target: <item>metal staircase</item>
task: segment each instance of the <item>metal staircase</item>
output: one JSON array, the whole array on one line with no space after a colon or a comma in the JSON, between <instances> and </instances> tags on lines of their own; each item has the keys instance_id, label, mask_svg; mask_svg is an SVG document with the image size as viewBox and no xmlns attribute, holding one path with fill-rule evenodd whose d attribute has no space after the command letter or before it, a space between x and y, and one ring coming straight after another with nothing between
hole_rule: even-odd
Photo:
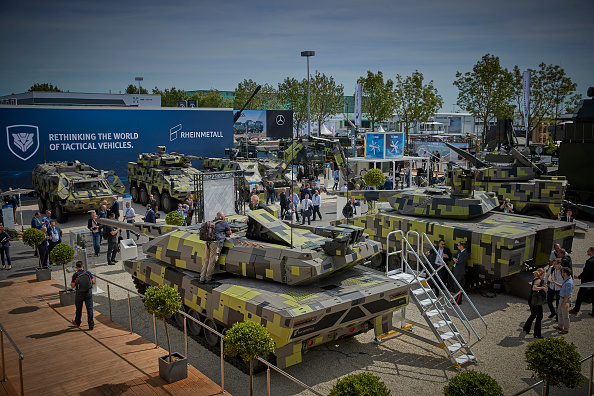
<instances>
[{"instance_id":1,"label":"metal staircase","mask_svg":"<svg viewBox=\"0 0 594 396\"><path fill-rule=\"evenodd\" d=\"M386 268L386 277L403 280L411 285L410 298L418 309L426 324L415 321L407 316L407 306L396 312L393 319L395 330L378 337L378 342L399 334L405 334L412 337L443 349L456 368L460 369L463 364L477 360L471 348L486 336L487 330L487 324L474 305L455 279L445 262L440 258L440 265L435 268L424 253L426 251L423 247L425 243L437 254L435 248L425 233L420 234L415 231L409 231L406 235L400 230L389 232L387 239ZM476 315L475 321L481 328L480 334L471 323L459 305L455 303L461 293L464 297L464 305L470 307L466 310ZM438 273L442 268L457 287L458 293L452 294L448 289ZM400 261L400 268L390 270L388 263ZM416 251L409 242L409 238L416 241ZM390 244L392 238L395 251L390 251ZM431 286L439 291L438 298ZM422 328L426 331L416 331Z\"/></svg>"}]
</instances>

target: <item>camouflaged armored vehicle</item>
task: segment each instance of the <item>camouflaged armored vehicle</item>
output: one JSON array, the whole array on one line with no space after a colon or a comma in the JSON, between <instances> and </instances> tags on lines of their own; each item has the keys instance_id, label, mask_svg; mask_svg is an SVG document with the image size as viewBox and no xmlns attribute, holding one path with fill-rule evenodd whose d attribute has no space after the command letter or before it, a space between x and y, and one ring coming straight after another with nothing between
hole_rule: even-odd
<instances>
[{"instance_id":1,"label":"camouflaged armored vehicle","mask_svg":"<svg viewBox=\"0 0 594 396\"><path fill-rule=\"evenodd\" d=\"M510 155L504 156L499 155L493 157L502 158L508 158L515 162L503 164L486 162L459 148L446 143L449 148L467 160L472 166L476 167L475 190L494 192L502 203L508 197L514 206L515 213L544 218L557 219L561 210L568 184L564 176L548 176L542 175L543 171L514 148L510 146ZM456 180L448 179L446 175L446 185L457 184Z\"/></svg>"},{"instance_id":2,"label":"camouflaged armored vehicle","mask_svg":"<svg viewBox=\"0 0 594 396\"><path fill-rule=\"evenodd\" d=\"M167 213L177 209L177 204L185 199L195 191L195 178L200 172L191 166L191 161L199 158L176 153L166 153L166 146L158 146L158 153L144 153L139 155L137 161L128 163L128 175L130 192L133 202L146 205L152 193L160 209Z\"/></svg>"},{"instance_id":3,"label":"camouflaged armored vehicle","mask_svg":"<svg viewBox=\"0 0 594 396\"><path fill-rule=\"evenodd\" d=\"M112 196L123 193L125 189L123 184L114 171L108 171L98 170L78 161L64 161L60 162L50 162L36 165L32 173L32 184L38 195L38 206L41 213L48 209L52 211L52 217L60 223L68 222L68 215L76 213L84 213L90 210L98 210L103 200L110 200ZM107 180L113 178L112 183Z\"/></svg>"},{"instance_id":4,"label":"camouflaged armored vehicle","mask_svg":"<svg viewBox=\"0 0 594 396\"><path fill-rule=\"evenodd\" d=\"M212 283L199 284L199 274L203 264L205 242L199 239L199 226L181 227L143 223L117 223L124 229L132 229L153 239L143 246L146 257L124 262L124 269L132 275L139 292L143 293L148 285L169 285L180 290L185 312L222 332L237 322L252 320L265 326L270 332L276 344L274 355L278 367L285 367L300 363L304 352L323 343L345 338L374 329L376 336L392 330L392 312L408 304L409 285L402 281L387 278L365 267L357 266L379 252L380 244L369 240L361 228L356 226L324 227L305 229L293 228L261 209L247 213L254 223L248 236L242 215L228 217L233 234L225 241ZM220 341L217 337L188 321L190 330L210 350ZM100 219L103 224L113 224L113 220Z\"/></svg>"}]
</instances>

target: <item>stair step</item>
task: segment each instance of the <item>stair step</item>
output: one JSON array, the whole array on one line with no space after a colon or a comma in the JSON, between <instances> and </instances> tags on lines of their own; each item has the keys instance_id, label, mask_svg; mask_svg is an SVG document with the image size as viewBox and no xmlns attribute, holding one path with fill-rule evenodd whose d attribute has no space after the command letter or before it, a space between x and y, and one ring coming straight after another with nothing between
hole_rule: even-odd
<instances>
[{"instance_id":1,"label":"stair step","mask_svg":"<svg viewBox=\"0 0 594 396\"><path fill-rule=\"evenodd\" d=\"M445 310L439 309L432 309L434 310L427 311L425 314L426 316L430 318L434 316L439 316L440 314L447 317L447 314Z\"/></svg>"},{"instance_id":2,"label":"stair step","mask_svg":"<svg viewBox=\"0 0 594 396\"><path fill-rule=\"evenodd\" d=\"M422 287L412 290L413 294L418 295L416 296L423 294L427 294L432 290L429 288L425 288Z\"/></svg>"},{"instance_id":3,"label":"stair step","mask_svg":"<svg viewBox=\"0 0 594 396\"><path fill-rule=\"evenodd\" d=\"M432 323L432 324L436 329L440 329L441 328L449 325L452 326L452 322L450 321L440 320L440 321Z\"/></svg>"},{"instance_id":4,"label":"stair step","mask_svg":"<svg viewBox=\"0 0 594 396\"><path fill-rule=\"evenodd\" d=\"M432 305L435 301L430 298L422 300L420 300L419 303L420 304L424 307Z\"/></svg>"},{"instance_id":5,"label":"stair step","mask_svg":"<svg viewBox=\"0 0 594 396\"><path fill-rule=\"evenodd\" d=\"M415 280L414 275L406 273L397 273L399 274L395 274L389 275L390 278L404 281L410 284L411 283ZM424 278L423 278L417 277L419 278L415 278L419 281L424 280Z\"/></svg>"},{"instance_id":6,"label":"stair step","mask_svg":"<svg viewBox=\"0 0 594 396\"><path fill-rule=\"evenodd\" d=\"M454 343L454 344L447 346L447 348L451 353L455 353L456 352L462 348L462 345L459 343Z\"/></svg>"},{"instance_id":7,"label":"stair step","mask_svg":"<svg viewBox=\"0 0 594 396\"><path fill-rule=\"evenodd\" d=\"M465 354L455 358L456 363L459 365L461 365L468 362L476 360L476 357L473 355L467 354Z\"/></svg>"},{"instance_id":8,"label":"stair step","mask_svg":"<svg viewBox=\"0 0 594 396\"><path fill-rule=\"evenodd\" d=\"M461 333L448 331L449 332L441 333L440 332L440 336L443 341L448 340L453 338L460 337L460 334Z\"/></svg>"}]
</instances>

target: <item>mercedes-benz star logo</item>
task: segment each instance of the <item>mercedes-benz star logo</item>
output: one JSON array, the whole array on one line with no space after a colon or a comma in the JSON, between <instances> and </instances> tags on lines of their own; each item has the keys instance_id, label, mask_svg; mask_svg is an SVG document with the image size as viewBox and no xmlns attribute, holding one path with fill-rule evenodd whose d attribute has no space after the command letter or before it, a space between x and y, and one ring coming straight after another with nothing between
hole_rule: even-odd
<instances>
[{"instance_id":1,"label":"mercedes-benz star logo","mask_svg":"<svg viewBox=\"0 0 594 396\"><path fill-rule=\"evenodd\" d=\"M276 124L280 126L284 125L285 121L285 119L283 115L277 115L276 118Z\"/></svg>"}]
</instances>

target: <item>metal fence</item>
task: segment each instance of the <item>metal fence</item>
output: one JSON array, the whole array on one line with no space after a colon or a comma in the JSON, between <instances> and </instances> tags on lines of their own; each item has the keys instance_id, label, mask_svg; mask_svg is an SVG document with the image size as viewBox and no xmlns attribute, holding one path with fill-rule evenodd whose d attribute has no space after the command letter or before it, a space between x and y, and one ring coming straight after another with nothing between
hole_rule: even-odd
<instances>
[{"instance_id":1,"label":"metal fence","mask_svg":"<svg viewBox=\"0 0 594 396\"><path fill-rule=\"evenodd\" d=\"M21 352L4 327L0 324L0 344L2 364L2 377L0 381L1 382L7 381L6 371L5 369L6 367L4 349L4 334L12 345L18 356L19 360L19 366L20 388L20 392L21 396L25 395L24 394L24 386L23 373L22 362L24 358L23 354Z\"/></svg>"},{"instance_id":2,"label":"metal fence","mask_svg":"<svg viewBox=\"0 0 594 396\"><path fill-rule=\"evenodd\" d=\"M183 325L185 345L185 355L188 359L188 342L187 321L188 319L201 326L215 335L220 338L220 382L221 394L225 393L224 384L224 347L223 334L183 311L179 311L177 315L182 315L184 319L184 325ZM267 366L267 395L271 396L270 370L272 369L304 388L319 396L324 396L309 386L262 358L259 357L256 359ZM100 279L107 283L108 304L110 321L112 321L111 297L110 290L110 284L127 291L127 295L128 309L130 332L133 333L130 294L135 294L143 299L144 295L101 277L95 274L95 278ZM155 315L153 313L154 341L156 349L158 347Z\"/></svg>"}]
</instances>

